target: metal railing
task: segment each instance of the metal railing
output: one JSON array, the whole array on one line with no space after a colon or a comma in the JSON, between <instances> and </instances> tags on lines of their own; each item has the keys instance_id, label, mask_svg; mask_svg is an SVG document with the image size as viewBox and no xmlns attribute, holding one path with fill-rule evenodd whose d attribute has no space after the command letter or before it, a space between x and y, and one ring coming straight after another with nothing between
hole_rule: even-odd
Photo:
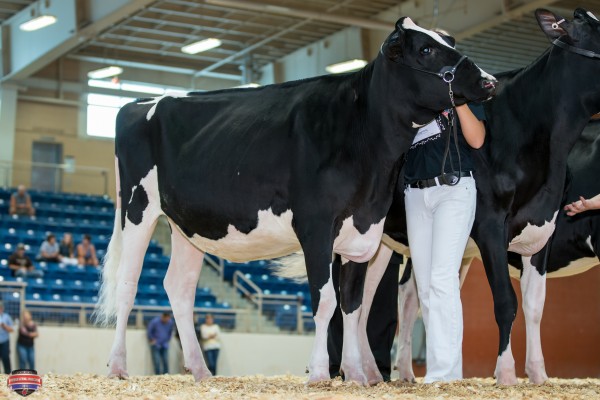
<instances>
[{"instance_id":1,"label":"metal railing","mask_svg":"<svg viewBox=\"0 0 600 400\"><path fill-rule=\"evenodd\" d=\"M204 261L206 264L217 272L222 282L224 279L224 263L223 259L219 258L219 262L216 261L211 257L205 254Z\"/></svg>"},{"instance_id":2,"label":"metal railing","mask_svg":"<svg viewBox=\"0 0 600 400\"><path fill-rule=\"evenodd\" d=\"M304 322L305 318L312 318L312 313L302 312L303 297L296 295L272 294L266 294L261 288L239 271L235 271L233 277L233 286L242 293L244 297L254 304L258 309L260 314L264 315L266 306L284 306L286 305L295 306L296 318L296 333L304 333Z\"/></svg>"},{"instance_id":3,"label":"metal railing","mask_svg":"<svg viewBox=\"0 0 600 400\"><path fill-rule=\"evenodd\" d=\"M75 166L68 164L59 164L35 162L23 161L8 161L0 160L0 186L7 187L12 187L20 184L24 184L29 187L46 191L82 193L97 195L108 195L108 169L99 167ZM54 182L49 187L37 188L32 181L32 175L34 171L43 171L48 178L47 182Z\"/></svg>"},{"instance_id":4,"label":"metal railing","mask_svg":"<svg viewBox=\"0 0 600 400\"><path fill-rule=\"evenodd\" d=\"M13 319L20 318L22 310L24 309L25 291L27 284L23 282L0 282L0 298L3 302L5 308L5 312L11 315Z\"/></svg>"}]
</instances>

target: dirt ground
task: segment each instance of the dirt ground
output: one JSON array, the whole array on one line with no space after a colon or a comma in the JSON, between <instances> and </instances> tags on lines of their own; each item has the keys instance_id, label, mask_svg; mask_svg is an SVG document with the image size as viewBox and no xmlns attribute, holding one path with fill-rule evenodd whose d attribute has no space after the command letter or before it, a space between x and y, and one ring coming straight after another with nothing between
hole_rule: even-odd
<instances>
[{"instance_id":1,"label":"dirt ground","mask_svg":"<svg viewBox=\"0 0 600 400\"><path fill-rule=\"evenodd\" d=\"M313 386L306 386L304 377L288 376L267 377L261 376L233 377L217 377L195 385L190 375L178 375L133 377L127 380L114 380L102 376L86 374L66 375L47 374L42 376L44 388L26 398L31 399L220 399L271 399L292 400L301 399L320 400L365 399L489 399L600 399L600 379L551 379L547 384L540 386L529 385L525 380L521 380L519 385L512 387L497 387L493 379L468 379L457 383L425 385L419 383L415 384L385 383L369 388L344 383L339 379ZM10 391L4 384L0 389L0 398L19 399L24 397ZM7 374L0 376L6 382Z\"/></svg>"}]
</instances>

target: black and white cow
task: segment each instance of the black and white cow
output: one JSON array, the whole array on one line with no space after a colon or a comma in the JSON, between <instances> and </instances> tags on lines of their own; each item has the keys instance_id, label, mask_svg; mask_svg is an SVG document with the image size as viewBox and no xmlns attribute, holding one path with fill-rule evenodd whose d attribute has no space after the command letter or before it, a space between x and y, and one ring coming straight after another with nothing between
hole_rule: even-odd
<instances>
[{"instance_id":1,"label":"black and white cow","mask_svg":"<svg viewBox=\"0 0 600 400\"><path fill-rule=\"evenodd\" d=\"M510 281L507 255L509 251L519 254L524 265L521 282L528 336L526 370L531 382L541 383L547 380L539 336L539 326L545 293L547 242L553 232L563 196L568 154L592 114L600 110L600 23L591 13L577 8L573 21L568 21L547 10L536 10L536 16L542 29L550 39L554 40L553 45L534 62L524 69L499 75L499 89L496 97L485 103L487 135L484 147L474 151L475 173L478 190L477 213L471 236L479 246L494 299L496 320L500 330L499 354L495 374L500 384L516 384L516 374L510 344L510 333L517 309L517 300ZM385 222L383 243L367 272L363 309L368 310L371 300L367 294L375 292L368 285L377 283L387 265L393 249L408 255L402 184L399 183L391 210ZM406 297L401 306L401 324L410 326L410 319L416 317L416 289L412 280L404 279L405 283L399 292ZM361 351L364 360L363 367L369 379L376 379L378 373L373 357L369 355L365 330L361 329ZM404 380L414 380L410 359L404 352L399 359L400 378ZM342 283L341 291L352 290L354 283ZM466 263L475 255L473 248L467 248ZM404 340L410 340L410 332L404 332ZM360 321L366 326L367 313Z\"/></svg>"},{"instance_id":2,"label":"black and white cow","mask_svg":"<svg viewBox=\"0 0 600 400\"><path fill-rule=\"evenodd\" d=\"M125 329L133 305L145 251L159 215L166 215L172 228L172 256L164 282L180 335L186 365L197 381L209 376L194 332L192 310L203 254L210 253L235 261L275 258L303 249L307 266L317 335L309 366L309 382L329 379L327 347L327 326L336 304L331 278L332 251L358 263L369 260L377 250L402 159L418 127L451 105L448 82L455 71L451 85L456 103L487 98L494 89L494 79L451 47L438 34L419 27L409 18L400 18L376 59L358 72L335 76L326 76L251 89L228 90L139 100L124 106L117 116L116 161L118 198L114 230L104 265L98 319L104 323L116 321L116 334L109 361L110 376L126 377ZM352 379L364 382L364 377L353 371L361 368L350 358L346 372Z\"/></svg>"}]
</instances>

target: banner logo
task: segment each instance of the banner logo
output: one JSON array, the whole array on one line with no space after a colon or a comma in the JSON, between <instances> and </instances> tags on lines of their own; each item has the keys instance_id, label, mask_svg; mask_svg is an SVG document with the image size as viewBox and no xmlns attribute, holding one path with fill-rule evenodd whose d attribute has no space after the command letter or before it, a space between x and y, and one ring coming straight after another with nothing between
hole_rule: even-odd
<instances>
[{"instance_id":1,"label":"banner logo","mask_svg":"<svg viewBox=\"0 0 600 400\"><path fill-rule=\"evenodd\" d=\"M42 381L41 377L37 375L37 370L21 369L19 370L15 370L9 375L7 384L9 389L22 396L27 396L31 394L40 389L42 385Z\"/></svg>"}]
</instances>

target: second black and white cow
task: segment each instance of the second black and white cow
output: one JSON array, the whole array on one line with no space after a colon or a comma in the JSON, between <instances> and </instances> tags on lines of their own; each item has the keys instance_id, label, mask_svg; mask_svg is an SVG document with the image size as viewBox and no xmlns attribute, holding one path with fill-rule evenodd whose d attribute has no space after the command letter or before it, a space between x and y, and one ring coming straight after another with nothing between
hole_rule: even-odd
<instances>
[{"instance_id":1,"label":"second black and white cow","mask_svg":"<svg viewBox=\"0 0 600 400\"><path fill-rule=\"evenodd\" d=\"M541 383L547 379L539 340L535 340L543 307L538 298L545 295L546 260L548 251L546 244L553 232L563 196L568 154L590 117L600 109L600 22L590 13L578 8L571 22L546 10L536 10L536 16L542 29L553 42L552 46L527 68L498 76L500 82L497 96L485 104L487 120L487 133L485 145L474 153L478 191L477 212L472 235L480 249L494 299L496 320L500 330L499 354L495 374L500 384L516 384L515 366L510 346L510 333L517 309L516 297L509 278L507 252L518 253L524 265L521 286L525 294L523 307L527 321L528 341L526 372L533 383ZM369 285L376 285L386 267L393 248L407 255L406 228L403 199L403 186L399 183L393 205L385 223L383 243L366 276L364 311L370 307L369 294L375 293ZM369 379L376 380L378 374L373 357L369 355L365 331L361 329L361 350L364 361L363 366ZM414 283L400 289L412 300L408 308L400 308L405 313L416 308ZM413 380L412 367L401 371L401 379ZM342 283L342 293L355 291L353 282ZM366 326L367 313L360 321ZM410 362L404 357L401 368Z\"/></svg>"},{"instance_id":2,"label":"second black and white cow","mask_svg":"<svg viewBox=\"0 0 600 400\"><path fill-rule=\"evenodd\" d=\"M403 156L418 127L451 105L449 80L457 103L487 98L493 90L494 80L435 33L422 28L403 17L383 44L378 57L359 72L336 76L326 76L252 89L227 90L138 100L123 107L117 116L116 161L118 199L114 229L105 263L98 315L101 322L116 322L116 334L109 360L110 376L126 376L125 328L134 300L145 251L158 217L166 214L172 229L172 256L164 282L180 335L186 366L197 380L210 376L202 357L192 324L194 297L204 252L235 261L274 258L303 249L308 272L317 335L309 365L309 382L328 379L327 326L336 304L331 278L332 251L359 263L371 259L378 246ZM364 382L364 377L353 371L354 360L349 360L347 373L352 379Z\"/></svg>"}]
</instances>

